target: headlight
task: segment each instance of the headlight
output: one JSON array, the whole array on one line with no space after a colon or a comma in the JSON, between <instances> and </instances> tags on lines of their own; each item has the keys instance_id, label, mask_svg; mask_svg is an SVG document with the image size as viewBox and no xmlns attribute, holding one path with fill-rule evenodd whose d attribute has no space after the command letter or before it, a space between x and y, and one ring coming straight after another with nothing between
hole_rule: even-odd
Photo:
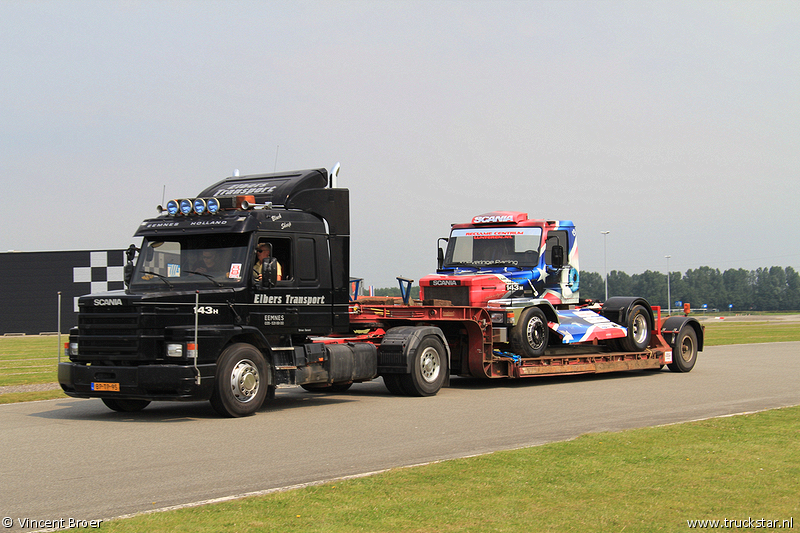
<instances>
[{"instance_id":1,"label":"headlight","mask_svg":"<svg viewBox=\"0 0 800 533\"><path fill-rule=\"evenodd\" d=\"M188 215L192 212L193 206L192 202L188 199L183 199L181 200L180 201L180 210L183 215Z\"/></svg>"},{"instance_id":2,"label":"headlight","mask_svg":"<svg viewBox=\"0 0 800 533\"><path fill-rule=\"evenodd\" d=\"M167 357L183 357L183 344L167 344Z\"/></svg>"},{"instance_id":3,"label":"headlight","mask_svg":"<svg viewBox=\"0 0 800 533\"><path fill-rule=\"evenodd\" d=\"M207 207L205 200L201 198L195 198L193 204L194 212L198 214L198 215L202 215L206 211Z\"/></svg>"},{"instance_id":4,"label":"headlight","mask_svg":"<svg viewBox=\"0 0 800 533\"><path fill-rule=\"evenodd\" d=\"M167 202L167 207L166 207L168 214L172 216L176 215L179 211L179 204L177 200L169 200L171 201Z\"/></svg>"},{"instance_id":5,"label":"headlight","mask_svg":"<svg viewBox=\"0 0 800 533\"><path fill-rule=\"evenodd\" d=\"M494 312L496 313L491 313L490 316L492 323L503 323L504 319L505 313L501 312Z\"/></svg>"},{"instance_id":6,"label":"headlight","mask_svg":"<svg viewBox=\"0 0 800 533\"><path fill-rule=\"evenodd\" d=\"M213 214L217 213L220 207L219 202L216 198L209 198L207 201L207 206L209 213Z\"/></svg>"},{"instance_id":7,"label":"headlight","mask_svg":"<svg viewBox=\"0 0 800 533\"><path fill-rule=\"evenodd\" d=\"M70 342L69 345L69 355L72 356L77 356L79 351L79 344L76 342Z\"/></svg>"}]
</instances>

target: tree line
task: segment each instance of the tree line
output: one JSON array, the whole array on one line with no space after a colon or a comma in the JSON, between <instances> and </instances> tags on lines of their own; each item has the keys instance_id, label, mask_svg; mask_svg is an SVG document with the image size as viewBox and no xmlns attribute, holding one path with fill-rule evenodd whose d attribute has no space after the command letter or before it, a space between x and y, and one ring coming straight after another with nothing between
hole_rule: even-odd
<instances>
[{"instance_id":1,"label":"tree line","mask_svg":"<svg viewBox=\"0 0 800 533\"><path fill-rule=\"evenodd\" d=\"M732 269L723 271L705 266L684 272L669 272L669 291L672 302L669 307L667 297L668 292L666 274L649 270L639 274L628 275L624 272L613 270L608 274L608 296L642 296L652 304L668 308L682 307L682 303L690 303L693 309L704 308L725 311L800 311L800 274L791 267L784 268L776 266L754 270ZM595 272L580 272L579 291L581 298L601 301L605 300L605 287L602 275ZM399 288L374 289L377 296L400 296ZM419 298L419 285L412 287L412 298Z\"/></svg>"},{"instance_id":2,"label":"tree line","mask_svg":"<svg viewBox=\"0 0 800 533\"><path fill-rule=\"evenodd\" d=\"M690 303L693 309L705 307L722 311L791 311L800 310L800 274L791 267L784 268L776 266L754 270L732 269L723 271L705 266L684 272L669 272L669 290L672 302L671 308L679 307L684 303ZM668 287L666 273L649 271L639 274L628 275L624 272L614 270L608 273L608 296L642 296L652 304L667 308ZM602 275L594 272L581 272L579 289L581 297L601 301L605 300L605 287Z\"/></svg>"}]
</instances>

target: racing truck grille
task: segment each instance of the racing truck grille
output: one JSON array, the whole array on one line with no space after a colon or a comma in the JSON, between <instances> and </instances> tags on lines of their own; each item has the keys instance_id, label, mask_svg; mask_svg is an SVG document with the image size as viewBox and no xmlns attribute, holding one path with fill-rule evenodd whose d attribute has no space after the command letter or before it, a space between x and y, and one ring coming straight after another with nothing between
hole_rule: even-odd
<instances>
[{"instance_id":1,"label":"racing truck grille","mask_svg":"<svg viewBox=\"0 0 800 533\"><path fill-rule=\"evenodd\" d=\"M134 308L125 306L111 310L107 308L98 309L89 307L81 309L78 319L79 336L78 340L80 355L91 358L95 356L128 356L135 355L139 348L139 315Z\"/></svg>"},{"instance_id":2,"label":"racing truck grille","mask_svg":"<svg viewBox=\"0 0 800 533\"><path fill-rule=\"evenodd\" d=\"M424 294L425 299L448 300L455 306L469 306L469 288L465 286L428 286L430 287L425 287Z\"/></svg>"}]
</instances>

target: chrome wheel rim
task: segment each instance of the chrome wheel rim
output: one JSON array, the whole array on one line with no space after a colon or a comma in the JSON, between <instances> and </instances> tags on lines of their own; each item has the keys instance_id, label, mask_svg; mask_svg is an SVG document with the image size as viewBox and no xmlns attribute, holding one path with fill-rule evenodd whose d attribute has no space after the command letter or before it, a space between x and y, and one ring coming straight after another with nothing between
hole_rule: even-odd
<instances>
[{"instance_id":1,"label":"chrome wheel rim","mask_svg":"<svg viewBox=\"0 0 800 533\"><path fill-rule=\"evenodd\" d=\"M246 403L252 400L257 394L260 384L260 378L258 370L256 366L251 360L243 359L236 364L231 372L230 381L231 390L234 398L241 403Z\"/></svg>"},{"instance_id":2,"label":"chrome wheel rim","mask_svg":"<svg viewBox=\"0 0 800 533\"><path fill-rule=\"evenodd\" d=\"M429 383L436 381L441 370L441 363L440 356L437 350L431 347L427 347L420 356L420 366L422 378Z\"/></svg>"},{"instance_id":3,"label":"chrome wheel rim","mask_svg":"<svg viewBox=\"0 0 800 533\"><path fill-rule=\"evenodd\" d=\"M643 314L638 314L634 319L632 326L633 332L632 336L634 341L638 344L642 343L646 339L647 333L647 322Z\"/></svg>"}]
</instances>

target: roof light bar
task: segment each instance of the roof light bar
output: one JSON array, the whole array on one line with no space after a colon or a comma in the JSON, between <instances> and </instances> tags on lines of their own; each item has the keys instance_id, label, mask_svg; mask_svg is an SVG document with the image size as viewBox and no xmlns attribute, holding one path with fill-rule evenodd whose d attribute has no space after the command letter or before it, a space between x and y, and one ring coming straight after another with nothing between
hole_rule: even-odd
<instances>
[{"instance_id":1,"label":"roof light bar","mask_svg":"<svg viewBox=\"0 0 800 533\"><path fill-rule=\"evenodd\" d=\"M159 207L159 213L165 212L170 216L174 216L183 215L187 216L193 213L199 215L211 214L212 215L217 213L223 209L222 202L216 198L193 198L191 199L175 199L168 201L165 208ZM233 207L233 205L228 205L227 208Z\"/></svg>"}]
</instances>

